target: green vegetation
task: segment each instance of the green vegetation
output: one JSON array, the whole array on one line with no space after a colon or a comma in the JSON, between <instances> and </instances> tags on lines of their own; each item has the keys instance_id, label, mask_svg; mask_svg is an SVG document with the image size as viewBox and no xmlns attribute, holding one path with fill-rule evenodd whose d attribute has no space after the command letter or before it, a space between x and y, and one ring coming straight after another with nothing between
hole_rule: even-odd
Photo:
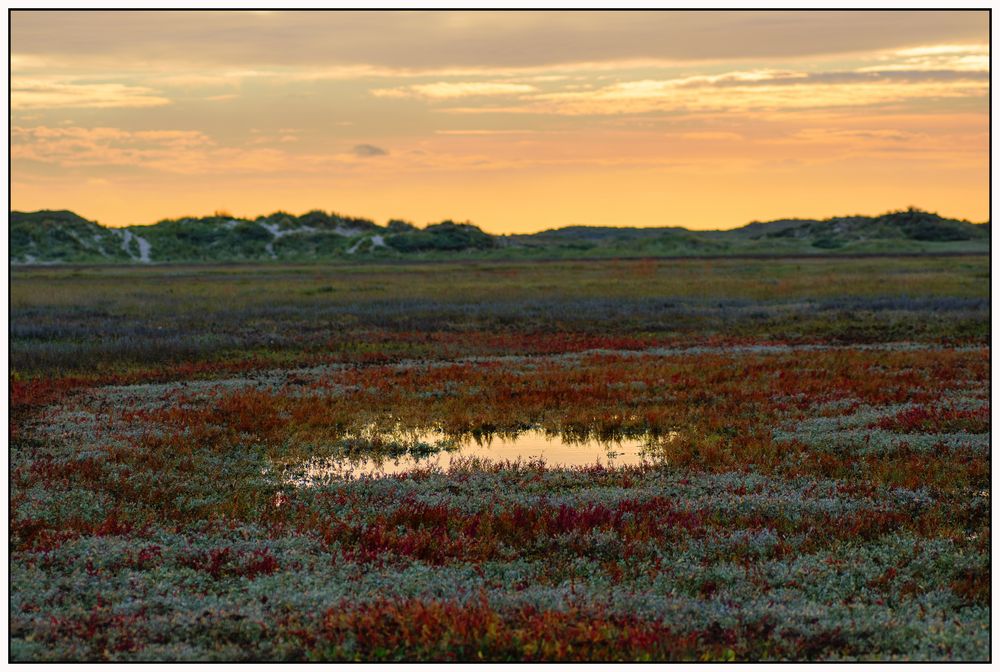
<instances>
[{"instance_id":1,"label":"green vegetation","mask_svg":"<svg viewBox=\"0 0 1000 672\"><path fill-rule=\"evenodd\" d=\"M985 345L989 338L989 259L983 255L966 257L845 259L833 257L779 260L580 260L538 264L510 261L442 262L433 264L367 263L154 266L16 267L12 270L10 347L11 366L22 374L56 371L82 373L137 364L162 365L184 361L259 357L270 360L301 356L361 360L375 352L392 357L420 357L446 341L471 355L496 353L525 334L537 334L537 348L580 346L649 347L665 344L696 344L710 337L793 343L966 340Z\"/></svg>"},{"instance_id":2,"label":"green vegetation","mask_svg":"<svg viewBox=\"0 0 1000 672\"><path fill-rule=\"evenodd\" d=\"M11 260L27 263L44 262L95 262L130 261L130 256L124 246L124 237L122 232L104 227L84 219L69 211L39 211L31 213L11 212L9 235Z\"/></svg>"},{"instance_id":3,"label":"green vegetation","mask_svg":"<svg viewBox=\"0 0 1000 672\"><path fill-rule=\"evenodd\" d=\"M470 250L489 250L498 247L496 239L470 224L457 224L449 220L438 224L430 225L424 229L399 233L388 238L387 243L390 247L400 252L421 252L432 251L455 252Z\"/></svg>"},{"instance_id":4,"label":"green vegetation","mask_svg":"<svg viewBox=\"0 0 1000 672\"><path fill-rule=\"evenodd\" d=\"M402 220L390 220L384 228L369 220L315 210L300 216L279 212L249 220L218 214L210 217L164 220L153 225L107 228L66 211L12 212L10 216L11 261L15 263L173 263L227 261L283 261L302 262L351 258L484 259L663 257L750 255L790 255L934 253L986 253L990 243L989 225L950 219L911 208L874 217L854 216L817 220L792 219L753 223L738 229L722 231L692 231L681 228L642 228L571 226L532 234L490 235L472 224L446 221L421 228Z\"/></svg>"}]
</instances>

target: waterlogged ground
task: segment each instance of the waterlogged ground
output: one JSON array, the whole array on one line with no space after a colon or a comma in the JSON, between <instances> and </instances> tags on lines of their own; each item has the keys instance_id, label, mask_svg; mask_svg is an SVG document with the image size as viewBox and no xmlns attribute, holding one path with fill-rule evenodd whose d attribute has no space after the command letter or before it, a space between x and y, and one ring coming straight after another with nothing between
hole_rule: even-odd
<instances>
[{"instance_id":1,"label":"waterlogged ground","mask_svg":"<svg viewBox=\"0 0 1000 672\"><path fill-rule=\"evenodd\" d=\"M591 262L586 264L17 270L12 280L10 657L14 660L655 660L833 659L986 660L990 652L990 441L988 260L971 257L950 259L681 262Z\"/></svg>"},{"instance_id":2,"label":"waterlogged ground","mask_svg":"<svg viewBox=\"0 0 1000 672\"><path fill-rule=\"evenodd\" d=\"M373 450L369 443L353 444L348 441L343 449L326 456L312 457L299 463L283 464L287 479L294 483L310 485L335 479L351 478L363 475L384 475L399 474L418 468L434 467L446 470L453 465L473 460L531 461L540 459L552 467L581 467L605 464L610 467L643 464L652 461L656 451L648 439L607 439L566 437L556 433L532 428L498 435L449 437L440 430L417 431L413 439L394 440L386 450Z\"/></svg>"}]
</instances>

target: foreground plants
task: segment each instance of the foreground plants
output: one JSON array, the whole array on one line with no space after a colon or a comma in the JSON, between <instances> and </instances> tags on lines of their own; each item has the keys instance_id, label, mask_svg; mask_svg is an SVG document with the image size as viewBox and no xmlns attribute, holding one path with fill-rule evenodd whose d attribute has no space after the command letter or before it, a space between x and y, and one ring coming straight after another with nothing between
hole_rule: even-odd
<instances>
[{"instance_id":1,"label":"foreground plants","mask_svg":"<svg viewBox=\"0 0 1000 672\"><path fill-rule=\"evenodd\" d=\"M990 492L989 351L974 337L956 335L947 341L828 342L806 332L797 343L682 337L635 336L609 325L603 334L566 332L554 321L549 335L515 331L492 343L459 329L446 337L387 329L381 343L409 343L405 353L360 360L303 348L278 361L253 356L85 373L48 371L11 382L11 658L15 660L691 660L828 659L985 660L990 655ZM602 458L587 466L563 467L554 459L491 459L488 446L471 454L460 447L515 440L535 433L566 444L640 442L642 456L626 463ZM350 468L360 460L402 461L405 468L383 475Z\"/></svg>"}]
</instances>

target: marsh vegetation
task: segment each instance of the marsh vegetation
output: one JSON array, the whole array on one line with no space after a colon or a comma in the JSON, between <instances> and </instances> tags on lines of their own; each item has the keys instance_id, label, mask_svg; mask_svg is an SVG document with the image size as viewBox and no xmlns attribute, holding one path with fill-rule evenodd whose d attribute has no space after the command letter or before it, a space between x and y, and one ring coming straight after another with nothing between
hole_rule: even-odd
<instances>
[{"instance_id":1,"label":"marsh vegetation","mask_svg":"<svg viewBox=\"0 0 1000 672\"><path fill-rule=\"evenodd\" d=\"M988 258L946 258L437 263L433 264L15 268L11 285L11 658L15 660L477 660L988 659L990 636L990 443ZM585 459L560 459L559 447L594 449Z\"/></svg>"}]
</instances>

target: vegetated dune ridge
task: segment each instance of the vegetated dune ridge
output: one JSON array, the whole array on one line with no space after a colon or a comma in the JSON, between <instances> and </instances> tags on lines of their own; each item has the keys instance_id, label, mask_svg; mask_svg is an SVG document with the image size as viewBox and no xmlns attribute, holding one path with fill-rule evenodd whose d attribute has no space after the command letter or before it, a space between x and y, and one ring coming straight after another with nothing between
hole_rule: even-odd
<instances>
[{"instance_id":1,"label":"vegetated dune ridge","mask_svg":"<svg viewBox=\"0 0 1000 672\"><path fill-rule=\"evenodd\" d=\"M345 259L534 258L630 257L938 253L986 253L990 243L989 224L976 224L910 208L877 216L845 216L823 220L789 219L751 223L743 227L721 231L694 231L678 227L637 228L594 226L571 226L530 234L492 235L469 223L446 221L421 228L402 220L390 220L385 227L368 220L315 210L299 216L278 212L251 220L222 215L197 218L190 217L119 228L106 227L67 211L10 212L10 262L16 264L89 263L159 263L241 261L299 261Z\"/></svg>"}]
</instances>

